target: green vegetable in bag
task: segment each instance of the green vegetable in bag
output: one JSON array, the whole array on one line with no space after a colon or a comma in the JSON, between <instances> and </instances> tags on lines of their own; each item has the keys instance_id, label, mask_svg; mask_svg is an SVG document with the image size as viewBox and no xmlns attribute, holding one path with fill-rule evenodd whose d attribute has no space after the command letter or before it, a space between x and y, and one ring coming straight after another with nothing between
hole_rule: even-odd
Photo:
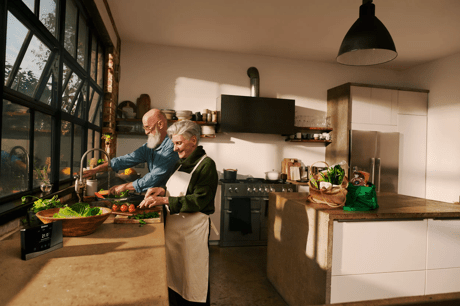
<instances>
[{"instance_id":1,"label":"green vegetable in bag","mask_svg":"<svg viewBox=\"0 0 460 306\"><path fill-rule=\"evenodd\" d=\"M378 208L377 197L374 185L368 186L356 186L350 183L349 183L347 188L348 192L346 198L346 203L343 210L348 211L366 211L373 210Z\"/></svg>"}]
</instances>

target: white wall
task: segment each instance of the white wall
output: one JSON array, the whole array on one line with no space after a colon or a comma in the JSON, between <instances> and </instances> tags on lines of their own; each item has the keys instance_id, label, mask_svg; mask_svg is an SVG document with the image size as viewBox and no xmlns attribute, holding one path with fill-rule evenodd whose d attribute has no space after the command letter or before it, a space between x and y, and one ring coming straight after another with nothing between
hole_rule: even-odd
<instances>
[{"instance_id":1,"label":"white wall","mask_svg":"<svg viewBox=\"0 0 460 306\"><path fill-rule=\"evenodd\" d=\"M459 201L460 189L460 53L430 63L413 68L404 73L401 79L401 86L429 89L427 147L427 165L426 198L436 200L450 202Z\"/></svg>"},{"instance_id":2,"label":"white wall","mask_svg":"<svg viewBox=\"0 0 460 306\"><path fill-rule=\"evenodd\" d=\"M292 98L296 100L296 110L301 113L309 111L326 113L327 89L349 82L353 82L400 86L399 74L393 71L376 68L351 67L333 64L292 60L270 57L198 50L192 49L133 43L125 42L121 54L121 76L119 96L119 102L127 100L135 103L140 94L149 94L152 108L200 111L204 109L216 110L216 98L221 94L250 95L250 81L246 70L253 65L258 69L260 76L260 97ZM227 133L219 133L215 139L203 139L201 143L209 155L215 160L219 171L225 168L238 168L238 174L264 178L264 173L273 169L280 171L283 158L299 158L306 166L325 158L325 145L308 143L298 144L285 142L283 137L279 135ZM145 136L134 137L130 136L119 139L127 139L126 143L118 141L117 156L131 152L133 147L140 146L145 140Z\"/></svg>"}]
</instances>

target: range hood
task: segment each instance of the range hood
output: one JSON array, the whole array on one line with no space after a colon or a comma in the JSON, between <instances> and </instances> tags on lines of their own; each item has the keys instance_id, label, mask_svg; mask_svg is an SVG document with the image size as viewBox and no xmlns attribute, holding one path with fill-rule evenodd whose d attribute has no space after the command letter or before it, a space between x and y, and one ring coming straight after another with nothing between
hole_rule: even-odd
<instances>
[{"instance_id":1,"label":"range hood","mask_svg":"<svg viewBox=\"0 0 460 306\"><path fill-rule=\"evenodd\" d=\"M251 96L221 95L217 100L217 108L219 119L219 123L218 132L253 133L276 134L285 135L294 133L295 107L295 100L289 99L267 98L259 97L259 85L260 83L258 71L255 67L250 67L247 72L250 78L251 92Z\"/></svg>"}]
</instances>

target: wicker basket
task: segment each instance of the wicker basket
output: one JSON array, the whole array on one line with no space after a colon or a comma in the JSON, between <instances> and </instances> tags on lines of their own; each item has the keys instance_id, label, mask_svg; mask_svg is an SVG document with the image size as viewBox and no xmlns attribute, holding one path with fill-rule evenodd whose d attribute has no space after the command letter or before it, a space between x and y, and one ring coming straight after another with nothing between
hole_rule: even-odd
<instances>
[{"instance_id":1,"label":"wicker basket","mask_svg":"<svg viewBox=\"0 0 460 306\"><path fill-rule=\"evenodd\" d=\"M319 189L311 183L311 178L317 179L320 175L311 173L312 166L318 163L324 163L328 168L329 166L325 161L319 161L314 163L310 166L309 175L309 192L310 194L308 198L310 202L321 204L325 204L331 207L341 207L345 205L347 192L348 180L346 176L344 178L340 186L334 186L329 189Z\"/></svg>"}]
</instances>

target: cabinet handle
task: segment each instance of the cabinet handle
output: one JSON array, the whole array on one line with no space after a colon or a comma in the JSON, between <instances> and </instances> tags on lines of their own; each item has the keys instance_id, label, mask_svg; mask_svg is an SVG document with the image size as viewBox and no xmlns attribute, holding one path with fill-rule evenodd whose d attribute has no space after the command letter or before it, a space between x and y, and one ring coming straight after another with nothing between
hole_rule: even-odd
<instances>
[{"instance_id":1,"label":"cabinet handle","mask_svg":"<svg viewBox=\"0 0 460 306\"><path fill-rule=\"evenodd\" d=\"M260 213L260 210L251 210L251 213L258 214Z\"/></svg>"},{"instance_id":2,"label":"cabinet handle","mask_svg":"<svg viewBox=\"0 0 460 306\"><path fill-rule=\"evenodd\" d=\"M227 215L228 214L231 214L233 212L229 210L226 210Z\"/></svg>"}]
</instances>

